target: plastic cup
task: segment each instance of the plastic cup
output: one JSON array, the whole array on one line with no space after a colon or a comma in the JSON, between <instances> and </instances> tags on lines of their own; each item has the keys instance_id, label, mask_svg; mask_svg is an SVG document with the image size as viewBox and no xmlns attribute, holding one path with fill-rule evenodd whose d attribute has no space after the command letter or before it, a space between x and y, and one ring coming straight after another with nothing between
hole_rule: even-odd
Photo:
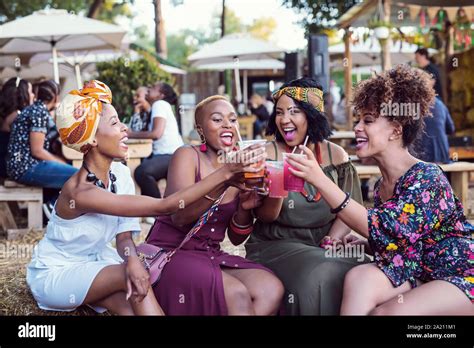
<instances>
[{"instance_id":1,"label":"plastic cup","mask_svg":"<svg viewBox=\"0 0 474 348\"><path fill-rule=\"evenodd\" d=\"M238 143L240 151L255 144L265 144L267 140L263 139L259 139L257 140L249 140L239 141ZM244 173L244 178L246 179L263 178L265 173L265 172L264 168L258 172L254 173ZM257 167L261 166L263 163L263 161L261 161L251 166Z\"/></svg>"},{"instance_id":2,"label":"plastic cup","mask_svg":"<svg viewBox=\"0 0 474 348\"><path fill-rule=\"evenodd\" d=\"M268 173L270 182L269 187L269 197L276 198L283 198L288 196L288 192L284 188L284 161L267 161L266 166Z\"/></svg>"},{"instance_id":3,"label":"plastic cup","mask_svg":"<svg viewBox=\"0 0 474 348\"><path fill-rule=\"evenodd\" d=\"M288 191L296 192L300 192L303 190L304 186L304 179L298 177L293 175L289 170L289 167L291 167L287 161L287 159L290 154L291 153L283 153L284 165L284 189ZM305 158L306 158L306 154L292 154L295 156L301 156Z\"/></svg>"}]
</instances>

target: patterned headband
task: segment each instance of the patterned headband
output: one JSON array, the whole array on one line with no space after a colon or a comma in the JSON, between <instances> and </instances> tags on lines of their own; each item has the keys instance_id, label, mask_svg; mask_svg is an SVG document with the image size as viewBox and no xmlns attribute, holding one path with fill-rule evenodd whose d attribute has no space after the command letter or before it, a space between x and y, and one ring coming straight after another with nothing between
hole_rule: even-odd
<instances>
[{"instance_id":1,"label":"patterned headband","mask_svg":"<svg viewBox=\"0 0 474 348\"><path fill-rule=\"evenodd\" d=\"M82 89L78 90L73 90L66 95L57 110L56 122L62 143L71 148L84 153L88 151L95 136L99 121L99 116L102 111L102 103L112 104L112 94L108 86L98 80L93 80L85 83Z\"/></svg>"},{"instance_id":2,"label":"patterned headband","mask_svg":"<svg viewBox=\"0 0 474 348\"><path fill-rule=\"evenodd\" d=\"M279 98L284 94L293 99L311 104L314 108L321 112L324 112L323 91L317 88L295 87L285 87L273 93L273 99L276 103Z\"/></svg>"}]
</instances>

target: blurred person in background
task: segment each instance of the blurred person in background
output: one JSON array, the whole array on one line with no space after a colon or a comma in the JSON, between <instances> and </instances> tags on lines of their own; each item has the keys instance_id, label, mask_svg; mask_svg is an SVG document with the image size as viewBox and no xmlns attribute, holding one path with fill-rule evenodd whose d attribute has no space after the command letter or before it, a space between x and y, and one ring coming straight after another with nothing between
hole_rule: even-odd
<instances>
[{"instance_id":1,"label":"blurred person in background","mask_svg":"<svg viewBox=\"0 0 474 348\"><path fill-rule=\"evenodd\" d=\"M10 137L12 124L14 121L24 108L32 104L35 97L33 93L31 83L18 77L16 77L8 80L3 86L0 93L0 177L7 177L6 164L6 160L8 144Z\"/></svg>"}]
</instances>

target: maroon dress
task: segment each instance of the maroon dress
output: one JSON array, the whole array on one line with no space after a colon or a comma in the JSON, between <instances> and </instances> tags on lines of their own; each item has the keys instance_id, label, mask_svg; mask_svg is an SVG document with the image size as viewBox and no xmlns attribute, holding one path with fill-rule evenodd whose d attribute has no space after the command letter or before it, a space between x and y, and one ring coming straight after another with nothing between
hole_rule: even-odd
<instances>
[{"instance_id":1,"label":"maroon dress","mask_svg":"<svg viewBox=\"0 0 474 348\"><path fill-rule=\"evenodd\" d=\"M270 270L259 264L238 256L231 255L220 250L220 244L224 239L226 230L232 217L238 206L238 198L226 203L220 204L210 219L172 258L163 271L160 280L153 288L156 297L166 315L228 315L225 298L221 268L244 269L261 269L271 273ZM178 246L195 223L182 227L176 227L169 216L162 216L157 218L147 238L147 242L167 249L172 249ZM200 163L198 155L198 169L196 175L196 182L200 180Z\"/></svg>"}]
</instances>

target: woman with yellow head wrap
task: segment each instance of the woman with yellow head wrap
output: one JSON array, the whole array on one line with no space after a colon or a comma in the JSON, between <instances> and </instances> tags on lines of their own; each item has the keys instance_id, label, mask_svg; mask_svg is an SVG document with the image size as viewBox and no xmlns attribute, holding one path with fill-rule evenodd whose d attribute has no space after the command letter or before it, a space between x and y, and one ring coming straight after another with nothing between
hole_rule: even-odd
<instances>
[{"instance_id":1,"label":"woman with yellow head wrap","mask_svg":"<svg viewBox=\"0 0 474 348\"><path fill-rule=\"evenodd\" d=\"M150 285L149 275L138 258L132 238L132 231L141 231L137 216L154 216L173 212L194 202L224 182L238 179L242 171L249 168L249 163L229 164L196 185L163 199L135 195L134 184L128 168L121 163L113 162L114 158L125 159L127 155L127 129L120 121L112 103L112 93L106 85L99 81L89 81L82 89L71 91L63 100L58 109L57 124L62 143L85 154L82 168L65 183L58 199L44 238L38 244L27 270L27 282L39 306L44 310L70 311L84 304L99 310L107 309L118 314L162 315L163 311L157 302ZM116 240L117 251L109 246L112 239Z\"/></svg>"}]
</instances>

